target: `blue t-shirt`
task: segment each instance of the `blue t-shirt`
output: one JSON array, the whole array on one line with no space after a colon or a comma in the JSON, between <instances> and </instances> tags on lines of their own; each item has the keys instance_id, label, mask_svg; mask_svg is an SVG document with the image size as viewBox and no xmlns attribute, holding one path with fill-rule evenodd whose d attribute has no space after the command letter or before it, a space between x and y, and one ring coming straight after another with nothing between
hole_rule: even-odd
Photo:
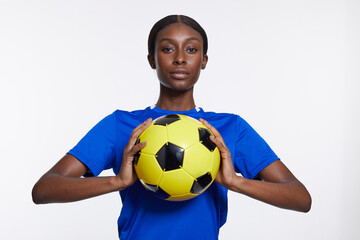
<instances>
[{"instance_id":1,"label":"blue t-shirt","mask_svg":"<svg viewBox=\"0 0 360 240\"><path fill-rule=\"evenodd\" d=\"M88 175L98 176L103 170L112 168L115 174L118 174L121 165L124 148L127 144L133 129L149 118L153 119L168 114L184 114L197 119L202 118L206 120L219 131L231 153L233 163L236 172L242 174L245 178L254 179L260 171L273 162L279 159L267 144L245 120L235 114L206 112L199 108L178 112L164 110L156 107L148 107L148 108L131 112L118 110L106 117L90 130L82 140L72 149L68 152L86 165L89 169ZM162 200L143 187L138 179L133 185L120 192L123 207L118 222L119 239L139 239L143 240L150 239L204 239L209 240L218 238L220 227L226 222L227 214L227 189L214 182L205 192L193 199L180 202L174 202Z\"/></svg>"}]
</instances>

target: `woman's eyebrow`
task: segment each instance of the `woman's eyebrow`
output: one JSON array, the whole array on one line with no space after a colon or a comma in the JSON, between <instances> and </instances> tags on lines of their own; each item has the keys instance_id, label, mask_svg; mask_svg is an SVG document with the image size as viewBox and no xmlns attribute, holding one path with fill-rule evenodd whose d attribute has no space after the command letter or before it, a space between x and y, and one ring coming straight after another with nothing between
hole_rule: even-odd
<instances>
[{"instance_id":1,"label":"woman's eyebrow","mask_svg":"<svg viewBox=\"0 0 360 240\"><path fill-rule=\"evenodd\" d=\"M195 41L193 40L197 41L201 41L196 37L190 37L185 40L187 41ZM163 38L159 41L162 42L166 41L165 42L167 41L168 42L173 42L173 39L169 38Z\"/></svg>"},{"instance_id":2,"label":"woman's eyebrow","mask_svg":"<svg viewBox=\"0 0 360 240\"><path fill-rule=\"evenodd\" d=\"M191 38L187 38L186 41L192 41L193 40L200 41L198 38L194 37L189 37Z\"/></svg>"},{"instance_id":3,"label":"woman's eyebrow","mask_svg":"<svg viewBox=\"0 0 360 240\"><path fill-rule=\"evenodd\" d=\"M161 42L168 41L168 42L172 42L174 41L170 38L163 38L159 41Z\"/></svg>"}]
</instances>

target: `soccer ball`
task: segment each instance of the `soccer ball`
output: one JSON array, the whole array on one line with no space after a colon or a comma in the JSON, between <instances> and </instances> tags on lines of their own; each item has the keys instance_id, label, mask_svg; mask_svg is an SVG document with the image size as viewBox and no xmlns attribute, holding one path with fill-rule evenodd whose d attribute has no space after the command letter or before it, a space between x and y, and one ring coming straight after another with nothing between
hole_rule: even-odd
<instances>
[{"instance_id":1,"label":"soccer ball","mask_svg":"<svg viewBox=\"0 0 360 240\"><path fill-rule=\"evenodd\" d=\"M152 192L159 197L171 201L181 201L190 199L199 195L209 187L215 178L219 168L220 162L220 154L218 148L209 138L212 133L199 121L188 116L177 114L173 114L160 117L152 121L151 125L139 136L138 142L142 142L146 141L147 145L134 156L134 166L137 176L144 187Z\"/></svg>"}]
</instances>

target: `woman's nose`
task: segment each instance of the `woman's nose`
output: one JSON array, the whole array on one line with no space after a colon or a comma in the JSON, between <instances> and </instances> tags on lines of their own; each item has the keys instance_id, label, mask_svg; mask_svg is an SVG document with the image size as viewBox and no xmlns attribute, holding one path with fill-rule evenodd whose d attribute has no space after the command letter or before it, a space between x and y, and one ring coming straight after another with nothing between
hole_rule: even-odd
<instances>
[{"instance_id":1,"label":"woman's nose","mask_svg":"<svg viewBox=\"0 0 360 240\"><path fill-rule=\"evenodd\" d=\"M186 64L186 58L184 54L180 52L178 52L175 57L174 62L174 64L181 65Z\"/></svg>"}]
</instances>

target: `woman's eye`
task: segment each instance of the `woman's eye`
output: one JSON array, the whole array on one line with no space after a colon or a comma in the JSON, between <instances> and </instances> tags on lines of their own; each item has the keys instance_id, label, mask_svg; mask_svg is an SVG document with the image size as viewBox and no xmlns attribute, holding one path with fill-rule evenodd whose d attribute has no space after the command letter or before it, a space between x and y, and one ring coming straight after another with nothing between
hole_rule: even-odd
<instances>
[{"instance_id":1,"label":"woman's eye","mask_svg":"<svg viewBox=\"0 0 360 240\"><path fill-rule=\"evenodd\" d=\"M173 51L173 48L169 47L164 47L163 49L162 47L162 52L169 53Z\"/></svg>"},{"instance_id":2,"label":"woman's eye","mask_svg":"<svg viewBox=\"0 0 360 240\"><path fill-rule=\"evenodd\" d=\"M198 51L196 48L189 48L188 47L187 52L192 53L194 53Z\"/></svg>"}]
</instances>

